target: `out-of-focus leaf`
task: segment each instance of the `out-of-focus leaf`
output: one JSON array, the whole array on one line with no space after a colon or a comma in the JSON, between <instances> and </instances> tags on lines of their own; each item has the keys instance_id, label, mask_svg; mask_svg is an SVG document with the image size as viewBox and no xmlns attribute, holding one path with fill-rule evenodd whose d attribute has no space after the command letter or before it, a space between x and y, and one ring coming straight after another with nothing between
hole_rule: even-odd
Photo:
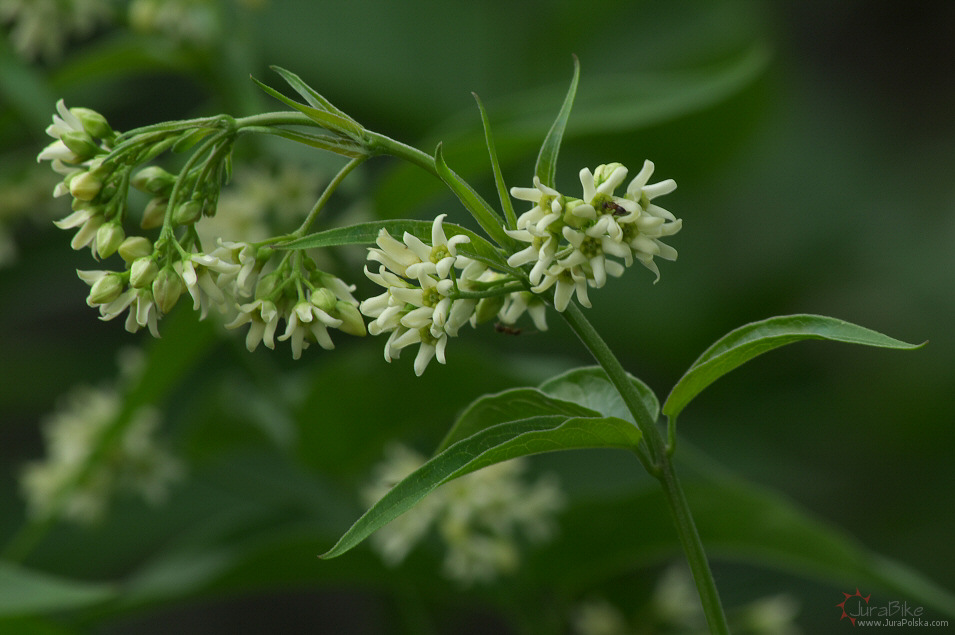
<instances>
[{"instance_id":1,"label":"out-of-focus leaf","mask_svg":"<svg viewBox=\"0 0 955 635\"><path fill-rule=\"evenodd\" d=\"M10 562L0 562L0 616L13 616L75 609L93 606L114 598L117 594L117 589L113 585L87 582L60 577L29 569Z\"/></svg>"},{"instance_id":2,"label":"out-of-focus leaf","mask_svg":"<svg viewBox=\"0 0 955 635\"><path fill-rule=\"evenodd\" d=\"M323 557L330 558L343 554L356 546L371 534L413 507L416 503L443 483L490 465L518 457L553 451L587 448L607 448L634 449L641 438L640 432L632 423L617 418L571 417L563 415L544 415L501 424L483 430L447 448L400 482L361 517Z\"/></svg>"},{"instance_id":3,"label":"out-of-focus leaf","mask_svg":"<svg viewBox=\"0 0 955 635\"><path fill-rule=\"evenodd\" d=\"M691 366L672 390L664 405L663 412L669 417L676 417L691 400L715 380L760 354L787 344L805 340L827 340L894 349L915 349L922 345L910 344L860 326L834 318L823 316L802 314L775 317L745 325L729 333L710 346Z\"/></svg>"}]
</instances>

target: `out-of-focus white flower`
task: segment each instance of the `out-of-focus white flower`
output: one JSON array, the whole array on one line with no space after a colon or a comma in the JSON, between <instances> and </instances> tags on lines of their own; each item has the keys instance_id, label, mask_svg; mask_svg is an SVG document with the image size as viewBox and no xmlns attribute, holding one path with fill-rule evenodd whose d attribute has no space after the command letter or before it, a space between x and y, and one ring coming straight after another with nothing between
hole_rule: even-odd
<instances>
[{"instance_id":1,"label":"out-of-focus white flower","mask_svg":"<svg viewBox=\"0 0 955 635\"><path fill-rule=\"evenodd\" d=\"M564 499L556 480L545 476L533 483L527 483L523 475L526 462L517 459L485 468L450 482L432 492L413 508L371 536L372 544L389 565L397 564L433 526L445 545L444 574L465 584L490 581L515 569L519 562L521 538L540 543L551 538L555 530L554 516L564 507ZM405 448L398 446L389 449L385 459L375 470L375 481L362 493L367 504L373 504L393 486L424 463L425 458Z\"/></svg>"},{"instance_id":2,"label":"out-of-focus white flower","mask_svg":"<svg viewBox=\"0 0 955 635\"><path fill-rule=\"evenodd\" d=\"M578 606L573 617L574 635L632 635L631 631L624 616L618 608L606 600L598 598L586 601Z\"/></svg>"},{"instance_id":3,"label":"out-of-focus white flower","mask_svg":"<svg viewBox=\"0 0 955 635\"><path fill-rule=\"evenodd\" d=\"M181 463L157 444L156 435L159 423L158 413L150 407L139 408L126 419L122 417L122 398L116 391L109 389L77 388L73 391L66 402L44 422L43 429L47 446L46 459L28 464L21 475L21 486L31 514L38 519L57 517L84 523L95 521L102 517L111 498L119 491L132 491L152 503L162 502L168 494L169 486L183 474ZM116 426L121 426L119 434L113 434Z\"/></svg>"},{"instance_id":4,"label":"out-of-focus white flower","mask_svg":"<svg viewBox=\"0 0 955 635\"><path fill-rule=\"evenodd\" d=\"M111 9L107 0L0 0L0 24L10 22L10 40L15 51L23 57L30 60L40 58L53 59L59 57L70 37L87 35L97 24L107 21L111 15Z\"/></svg>"}]
</instances>

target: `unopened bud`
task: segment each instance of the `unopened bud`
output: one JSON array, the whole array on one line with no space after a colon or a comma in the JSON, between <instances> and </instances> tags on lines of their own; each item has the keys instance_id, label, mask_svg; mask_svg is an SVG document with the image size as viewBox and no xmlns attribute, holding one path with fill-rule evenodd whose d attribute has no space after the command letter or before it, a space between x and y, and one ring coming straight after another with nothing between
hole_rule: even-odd
<instances>
[{"instance_id":1,"label":"unopened bud","mask_svg":"<svg viewBox=\"0 0 955 635\"><path fill-rule=\"evenodd\" d=\"M278 270L261 278L256 285L254 296L255 299L266 299L273 294L282 281Z\"/></svg>"},{"instance_id":2,"label":"unopened bud","mask_svg":"<svg viewBox=\"0 0 955 635\"><path fill-rule=\"evenodd\" d=\"M162 198L154 198L149 201L144 210L140 224L141 228L146 230L161 227L164 222L168 199Z\"/></svg>"},{"instance_id":3,"label":"unopened bud","mask_svg":"<svg viewBox=\"0 0 955 635\"><path fill-rule=\"evenodd\" d=\"M153 258L146 256L138 259L133 262L130 268L130 286L137 288L144 288L152 283L156 278L159 272L158 266Z\"/></svg>"},{"instance_id":4,"label":"unopened bud","mask_svg":"<svg viewBox=\"0 0 955 635\"><path fill-rule=\"evenodd\" d=\"M99 193L102 187L102 180L92 172L89 171L78 174L70 180L69 186L71 195L75 198L80 200L89 201L93 200Z\"/></svg>"},{"instance_id":5,"label":"unopened bud","mask_svg":"<svg viewBox=\"0 0 955 635\"><path fill-rule=\"evenodd\" d=\"M146 193L158 196L169 196L176 180L176 176L170 173L158 166L150 166L141 170L134 175L130 182L135 188Z\"/></svg>"},{"instance_id":6,"label":"unopened bud","mask_svg":"<svg viewBox=\"0 0 955 635\"><path fill-rule=\"evenodd\" d=\"M177 225L191 225L200 219L202 215L202 204L198 201L192 200L178 206L173 213L173 222Z\"/></svg>"},{"instance_id":7,"label":"unopened bud","mask_svg":"<svg viewBox=\"0 0 955 635\"><path fill-rule=\"evenodd\" d=\"M98 228L96 236L96 251L100 256L105 258L114 254L125 239L125 234L121 225L116 222L107 222Z\"/></svg>"},{"instance_id":8,"label":"unopened bud","mask_svg":"<svg viewBox=\"0 0 955 635\"><path fill-rule=\"evenodd\" d=\"M481 324L495 318L503 306L505 301L505 296L494 296L481 299L477 304L474 315L476 324Z\"/></svg>"},{"instance_id":9,"label":"unopened bud","mask_svg":"<svg viewBox=\"0 0 955 635\"><path fill-rule=\"evenodd\" d=\"M335 309L331 314L343 322L338 328L342 331L348 334L361 337L366 335L367 333L364 321L357 307L353 304L343 300L339 300L336 304Z\"/></svg>"},{"instance_id":10,"label":"unopened bud","mask_svg":"<svg viewBox=\"0 0 955 635\"><path fill-rule=\"evenodd\" d=\"M179 274L170 266L166 266L159 272L152 285L153 296L159 310L164 314L169 313L177 302L183 291L183 285Z\"/></svg>"},{"instance_id":11,"label":"unopened bud","mask_svg":"<svg viewBox=\"0 0 955 635\"><path fill-rule=\"evenodd\" d=\"M626 175L626 168L618 162L607 164L599 165L594 172L594 184L595 188L599 188L602 184L612 177L612 176L618 169L622 169L624 173L620 180L622 181Z\"/></svg>"},{"instance_id":12,"label":"unopened bud","mask_svg":"<svg viewBox=\"0 0 955 635\"><path fill-rule=\"evenodd\" d=\"M87 133L79 131L70 131L64 133L60 136L60 140L69 150L73 152L77 159L76 163L87 161L103 151Z\"/></svg>"},{"instance_id":13,"label":"unopened bud","mask_svg":"<svg viewBox=\"0 0 955 635\"><path fill-rule=\"evenodd\" d=\"M315 290L311 293L310 302L315 306L327 313L331 312L335 309L337 298L331 290L323 287Z\"/></svg>"},{"instance_id":14,"label":"unopened bud","mask_svg":"<svg viewBox=\"0 0 955 635\"><path fill-rule=\"evenodd\" d=\"M118 248L118 252L125 262L130 263L138 259L151 255L154 249L153 244L148 238L140 236L131 236L126 238Z\"/></svg>"},{"instance_id":15,"label":"unopened bud","mask_svg":"<svg viewBox=\"0 0 955 635\"><path fill-rule=\"evenodd\" d=\"M93 110L81 107L70 108L70 112L79 119L84 129L91 137L101 139L110 139L113 135L113 131L104 116Z\"/></svg>"},{"instance_id":16,"label":"unopened bud","mask_svg":"<svg viewBox=\"0 0 955 635\"><path fill-rule=\"evenodd\" d=\"M92 286L87 299L87 304L92 307L97 305L106 304L118 298L124 288L124 284L121 276L116 273L109 273L98 279Z\"/></svg>"}]
</instances>

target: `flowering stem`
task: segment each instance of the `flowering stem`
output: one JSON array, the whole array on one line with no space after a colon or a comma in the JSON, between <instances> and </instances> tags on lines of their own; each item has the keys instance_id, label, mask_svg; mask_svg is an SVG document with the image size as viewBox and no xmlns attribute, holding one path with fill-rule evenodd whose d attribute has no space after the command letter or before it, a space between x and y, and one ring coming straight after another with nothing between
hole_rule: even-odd
<instances>
[{"instance_id":1,"label":"flowering stem","mask_svg":"<svg viewBox=\"0 0 955 635\"><path fill-rule=\"evenodd\" d=\"M711 633L728 635L729 631L716 585L687 501L662 436L656 426L652 416L626 372L607 344L589 322L574 302L570 302L562 315L608 376L633 416L647 446L648 453L640 453L641 448L635 448L637 455L651 474L660 482L674 521L678 536L692 572Z\"/></svg>"},{"instance_id":2,"label":"flowering stem","mask_svg":"<svg viewBox=\"0 0 955 635\"><path fill-rule=\"evenodd\" d=\"M351 159L339 172L328 185L302 224L292 235L297 238L305 235L330 197L351 171L357 167L367 159L367 156Z\"/></svg>"}]
</instances>

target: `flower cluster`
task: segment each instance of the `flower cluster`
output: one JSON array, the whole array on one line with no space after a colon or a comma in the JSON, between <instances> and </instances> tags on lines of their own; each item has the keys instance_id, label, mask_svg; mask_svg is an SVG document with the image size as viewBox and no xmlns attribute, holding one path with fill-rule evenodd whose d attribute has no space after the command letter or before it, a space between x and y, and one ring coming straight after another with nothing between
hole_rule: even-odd
<instances>
[{"instance_id":1,"label":"flower cluster","mask_svg":"<svg viewBox=\"0 0 955 635\"><path fill-rule=\"evenodd\" d=\"M41 58L52 59L60 56L69 38L77 35L81 36L89 34L98 24L108 21L111 14L110 2L106 0L0 0L0 24L12 23L9 35L13 49L23 57L29 59Z\"/></svg>"},{"instance_id":2,"label":"flower cluster","mask_svg":"<svg viewBox=\"0 0 955 635\"><path fill-rule=\"evenodd\" d=\"M43 424L47 447L47 458L27 465L21 476L21 486L32 514L37 518L44 519L56 516L82 523L93 522L101 518L113 494L123 491L135 493L152 503L162 503L171 484L182 475L181 463L158 444L156 439L159 423L158 411L150 407L139 407L124 420L122 394L114 388L79 387L73 391L66 402ZM118 435L113 433L118 425L121 429Z\"/></svg>"},{"instance_id":3,"label":"flower cluster","mask_svg":"<svg viewBox=\"0 0 955 635\"><path fill-rule=\"evenodd\" d=\"M456 336L460 328L471 321L477 305L477 300L457 297L458 291L471 291L488 269L482 263L457 253L457 246L470 240L461 234L448 238L443 229L444 214L434 219L430 246L410 233L405 233L401 242L382 229L377 239L378 248L369 248L368 259L380 263L376 273L365 268L366 277L386 289L384 293L363 301L360 306L361 313L373 319L367 328L372 335L390 333L383 355L387 361L397 358L404 347L415 344L420 344L414 365L415 373L420 376L433 358L444 364L447 338Z\"/></svg>"},{"instance_id":4,"label":"flower cluster","mask_svg":"<svg viewBox=\"0 0 955 635\"><path fill-rule=\"evenodd\" d=\"M511 193L516 198L534 203L533 207L518 218L516 229L506 231L512 237L529 246L511 255L507 263L512 266L532 265L529 275L533 292L540 293L555 286L555 308L563 312L573 295L583 305L589 307L588 287L597 288L604 286L608 276L620 276L626 267L638 261L659 276L659 271L653 259L655 255L671 261L677 257L676 251L659 240L680 231L683 223L668 211L651 202L656 197L672 192L677 186L672 179L648 185L654 166L647 160L641 171L632 179L623 196L613 194L627 177L628 169L617 163L600 166L593 172L586 168L581 170L582 198L570 198L543 184L535 177L533 188L512 188Z\"/></svg>"},{"instance_id":5,"label":"flower cluster","mask_svg":"<svg viewBox=\"0 0 955 635\"><path fill-rule=\"evenodd\" d=\"M555 479L543 477L532 484L523 479L524 461L517 459L488 467L450 482L431 493L412 509L377 531L371 538L372 544L387 564L394 566L401 562L415 545L434 527L445 545L444 572L447 577L466 584L491 581L501 574L513 571L519 563L519 538L523 536L534 543L546 541L554 534L554 516L564 507L564 498ZM363 497L368 504L374 504L393 486L424 463L424 457L403 446L391 446L383 462L376 468L374 482L364 490Z\"/></svg>"}]
</instances>

